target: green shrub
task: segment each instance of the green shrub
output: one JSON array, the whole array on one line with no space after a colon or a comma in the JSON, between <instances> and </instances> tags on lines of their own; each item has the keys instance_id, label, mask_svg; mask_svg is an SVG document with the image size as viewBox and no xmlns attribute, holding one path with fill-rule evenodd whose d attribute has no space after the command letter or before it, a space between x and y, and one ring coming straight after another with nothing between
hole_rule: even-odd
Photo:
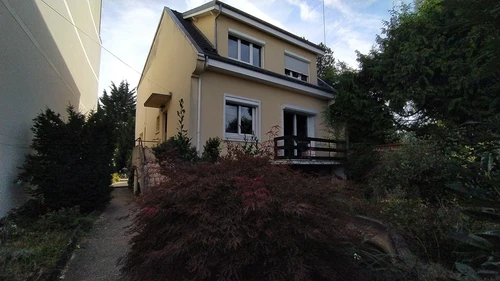
<instances>
[{"instance_id":1,"label":"green shrub","mask_svg":"<svg viewBox=\"0 0 500 281\"><path fill-rule=\"evenodd\" d=\"M209 138L206 142L204 146L202 155L201 159L204 161L215 163L219 160L221 147L221 139L217 137L213 138Z\"/></svg>"},{"instance_id":2,"label":"green shrub","mask_svg":"<svg viewBox=\"0 0 500 281\"><path fill-rule=\"evenodd\" d=\"M416 140L416 141L405 144L397 150L380 152L382 157L379 162L369 174L367 180L368 185L372 189L376 196L383 197L390 195L393 197L397 194L402 198L413 199L422 199L434 201L447 195L448 191L445 185L455 177L455 165L453 161L430 143Z\"/></svg>"},{"instance_id":3,"label":"green shrub","mask_svg":"<svg viewBox=\"0 0 500 281\"><path fill-rule=\"evenodd\" d=\"M119 182L120 180L120 176L119 174L115 172L115 173L112 174L111 178L112 178L111 182L114 183Z\"/></svg>"},{"instance_id":4,"label":"green shrub","mask_svg":"<svg viewBox=\"0 0 500 281\"><path fill-rule=\"evenodd\" d=\"M343 203L335 199L335 191L328 177L308 177L284 165L273 165L268 157L247 155L241 150L230 152L216 164L204 162L179 162L174 165L165 165L163 172L170 180L144 196L132 230L136 233L131 242L131 248L124 260L123 270L131 280L242 280L313 280L317 281L336 280L368 280L355 266L353 256L347 255L346 242L359 241L358 233L347 227L350 218Z\"/></svg>"},{"instance_id":5,"label":"green shrub","mask_svg":"<svg viewBox=\"0 0 500 281\"><path fill-rule=\"evenodd\" d=\"M40 281L55 280L70 255L69 241L74 241L91 229L96 218L85 215L76 208L61 209L57 211L50 211L42 215L37 215L31 212L31 206L23 206L0 221L1 228L0 245L0 279L7 281Z\"/></svg>"},{"instance_id":6,"label":"green shrub","mask_svg":"<svg viewBox=\"0 0 500 281\"><path fill-rule=\"evenodd\" d=\"M361 182L365 181L366 176L370 173L379 161L380 159L380 153L376 151L375 146L370 144L354 144L350 149L348 156L348 160L345 167L345 172L348 179L357 181Z\"/></svg>"},{"instance_id":7,"label":"green shrub","mask_svg":"<svg viewBox=\"0 0 500 281\"><path fill-rule=\"evenodd\" d=\"M78 205L82 211L90 211L102 206L109 201L112 167L113 146L111 132L114 125L100 112L91 112L88 116L78 113L70 106L68 110L68 121L64 122L59 115L49 109L35 117L32 129L34 136L31 147L35 150L33 154L27 156L19 178L35 186L30 190L32 195L50 209L70 208Z\"/></svg>"},{"instance_id":8,"label":"green shrub","mask_svg":"<svg viewBox=\"0 0 500 281\"><path fill-rule=\"evenodd\" d=\"M458 245L458 243L448 238L448 234L455 231L466 232L479 226L472 220L462 214L456 203L446 205L442 204L438 205L427 203L419 199L391 199L382 201L382 210L381 215L383 220L388 222L400 232L408 243L412 252L425 262L435 262L443 264L448 268L453 265L457 257L453 255L453 251Z\"/></svg>"}]
</instances>

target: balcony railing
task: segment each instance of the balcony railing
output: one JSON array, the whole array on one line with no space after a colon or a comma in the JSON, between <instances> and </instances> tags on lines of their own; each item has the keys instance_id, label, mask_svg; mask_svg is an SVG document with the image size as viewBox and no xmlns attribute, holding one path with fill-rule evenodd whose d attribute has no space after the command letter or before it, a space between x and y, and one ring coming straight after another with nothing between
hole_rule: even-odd
<instances>
[{"instance_id":1,"label":"balcony railing","mask_svg":"<svg viewBox=\"0 0 500 281\"><path fill-rule=\"evenodd\" d=\"M280 160L290 159L291 160L301 160L324 161L341 161L346 160L347 149L347 145L346 141L317 138L308 137L290 136L274 137L274 147L275 159Z\"/></svg>"}]
</instances>

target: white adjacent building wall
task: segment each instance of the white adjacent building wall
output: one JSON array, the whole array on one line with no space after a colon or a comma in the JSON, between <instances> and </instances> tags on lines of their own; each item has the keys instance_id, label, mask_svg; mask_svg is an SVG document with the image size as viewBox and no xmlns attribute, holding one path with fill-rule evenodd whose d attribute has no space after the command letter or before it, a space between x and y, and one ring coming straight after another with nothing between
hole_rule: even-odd
<instances>
[{"instance_id":1,"label":"white adjacent building wall","mask_svg":"<svg viewBox=\"0 0 500 281\"><path fill-rule=\"evenodd\" d=\"M28 148L32 137L31 127L33 118L48 107L66 117L66 107L71 104L83 114L97 108L98 92L98 82L101 52L100 43L101 0L0 0L0 217L4 216L9 210L20 205L26 198L22 186L15 183L25 156L32 151Z\"/></svg>"}]
</instances>

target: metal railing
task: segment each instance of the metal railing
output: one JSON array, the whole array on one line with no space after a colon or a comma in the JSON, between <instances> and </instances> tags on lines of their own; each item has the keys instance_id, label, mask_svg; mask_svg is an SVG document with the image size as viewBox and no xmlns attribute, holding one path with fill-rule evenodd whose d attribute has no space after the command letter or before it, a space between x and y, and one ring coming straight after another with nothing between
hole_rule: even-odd
<instances>
[{"instance_id":1,"label":"metal railing","mask_svg":"<svg viewBox=\"0 0 500 281\"><path fill-rule=\"evenodd\" d=\"M342 140L335 140L309 137L289 136L274 137L274 157L279 160L286 159L291 159L295 160L299 159L308 160L339 161L346 160L347 154L347 142Z\"/></svg>"}]
</instances>

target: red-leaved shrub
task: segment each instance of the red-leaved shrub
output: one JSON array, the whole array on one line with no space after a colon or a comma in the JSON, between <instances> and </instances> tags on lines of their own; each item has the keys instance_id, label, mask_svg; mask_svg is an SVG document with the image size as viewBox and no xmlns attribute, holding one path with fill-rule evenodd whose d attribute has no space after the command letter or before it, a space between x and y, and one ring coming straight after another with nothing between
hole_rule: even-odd
<instances>
[{"instance_id":1,"label":"red-leaved shrub","mask_svg":"<svg viewBox=\"0 0 500 281\"><path fill-rule=\"evenodd\" d=\"M123 260L123 271L132 280L205 280L209 281L266 280L312 280L316 281L331 280L366 280L355 267L353 257L348 255L346 249L348 242L359 241L358 234L351 231L346 226L350 219L343 202L337 200L329 178L308 177L283 165L272 164L268 157L249 156L235 149L216 164L200 162L194 163L179 162L163 164L163 173L170 179L165 184L143 196L139 201L140 211L136 217L132 229L134 235L131 241L131 249Z\"/></svg>"}]
</instances>

